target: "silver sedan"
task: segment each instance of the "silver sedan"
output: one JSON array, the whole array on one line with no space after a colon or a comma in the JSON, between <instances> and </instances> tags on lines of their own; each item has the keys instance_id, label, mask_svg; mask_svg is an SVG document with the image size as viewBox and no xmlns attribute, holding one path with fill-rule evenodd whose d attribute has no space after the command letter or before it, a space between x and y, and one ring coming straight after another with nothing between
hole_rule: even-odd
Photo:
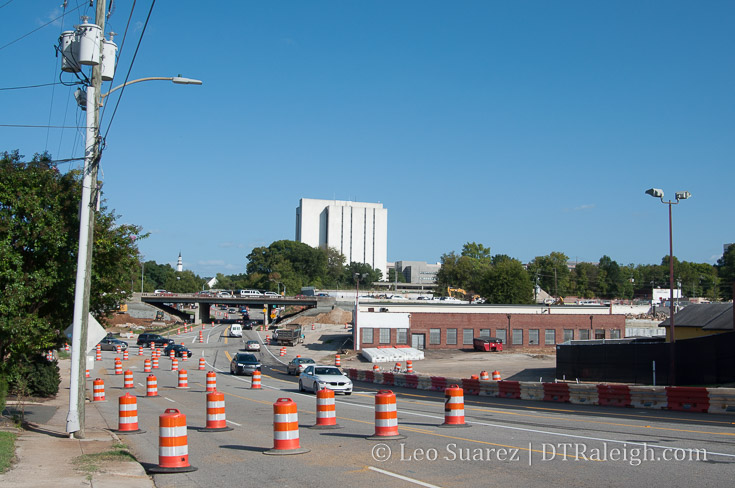
<instances>
[{"instance_id":1,"label":"silver sedan","mask_svg":"<svg viewBox=\"0 0 735 488\"><path fill-rule=\"evenodd\" d=\"M336 367L328 366L308 365L299 376L299 391L310 390L315 393L320 389L327 388L337 393L343 393L349 396L352 392L353 386L352 381L348 378Z\"/></svg>"}]
</instances>

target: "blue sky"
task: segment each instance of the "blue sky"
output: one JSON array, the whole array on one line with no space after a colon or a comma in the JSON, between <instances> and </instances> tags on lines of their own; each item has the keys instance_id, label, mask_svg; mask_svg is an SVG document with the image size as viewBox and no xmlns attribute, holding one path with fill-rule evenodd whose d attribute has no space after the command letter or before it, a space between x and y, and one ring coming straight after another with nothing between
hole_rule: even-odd
<instances>
[{"instance_id":1,"label":"blue sky","mask_svg":"<svg viewBox=\"0 0 735 488\"><path fill-rule=\"evenodd\" d=\"M674 253L682 260L713 263L722 253L722 243L735 241L732 197L735 145L735 3L728 1L344 1L227 2L214 11L207 2L157 1L129 78L181 75L205 81L203 86L179 86L164 82L143 83L126 88L108 135L102 161L103 196L124 222L141 225L151 236L140 243L145 259L174 265L181 250L185 267L203 276L244 272L247 254L255 247L294 237L295 210L301 197L380 202L388 209L388 260L436 260L472 240L524 261L558 250L579 261L596 261L605 253L620 263L658 263L668 251L667 208L643 192L649 187L663 188L667 196L684 189L694 196L674 209ZM4 65L0 88L58 82L59 64L53 49L60 32L78 23L88 1L70 0L67 10L82 7L13 44L6 45L62 14L61 0L0 0L0 60ZM84 121L72 98L73 88L60 86L0 91L0 124L75 125ZM75 129L0 128L0 150L18 149L27 156L47 149L56 158L80 157L84 147ZM138 1L118 63L115 84L123 82L151 3ZM118 0L107 27L123 37L132 2ZM116 99L111 96L101 124L106 131Z\"/></svg>"}]
</instances>

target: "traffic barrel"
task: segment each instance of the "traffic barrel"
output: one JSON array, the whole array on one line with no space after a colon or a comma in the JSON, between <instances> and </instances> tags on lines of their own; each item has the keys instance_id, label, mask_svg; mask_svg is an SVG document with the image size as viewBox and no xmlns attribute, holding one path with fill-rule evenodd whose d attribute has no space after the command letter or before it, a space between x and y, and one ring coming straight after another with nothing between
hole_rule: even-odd
<instances>
[{"instance_id":1,"label":"traffic barrel","mask_svg":"<svg viewBox=\"0 0 735 488\"><path fill-rule=\"evenodd\" d=\"M180 335L181 333L181 332L180 328L177 328L177 335Z\"/></svg>"},{"instance_id":2,"label":"traffic barrel","mask_svg":"<svg viewBox=\"0 0 735 488\"><path fill-rule=\"evenodd\" d=\"M188 374L187 370L182 369L178 371L178 384L177 388L182 389L187 389L189 388L188 381Z\"/></svg>"},{"instance_id":3,"label":"traffic barrel","mask_svg":"<svg viewBox=\"0 0 735 488\"><path fill-rule=\"evenodd\" d=\"M479 376L477 375L471 375L470 379L475 380L479 380Z\"/></svg>"},{"instance_id":4,"label":"traffic barrel","mask_svg":"<svg viewBox=\"0 0 735 488\"><path fill-rule=\"evenodd\" d=\"M204 343L203 334L203 333L200 329L199 334L199 343Z\"/></svg>"},{"instance_id":5,"label":"traffic barrel","mask_svg":"<svg viewBox=\"0 0 735 488\"><path fill-rule=\"evenodd\" d=\"M101 346L99 343L96 347L96 353L95 358L96 356L96 361L101 361L102 359Z\"/></svg>"},{"instance_id":6,"label":"traffic barrel","mask_svg":"<svg viewBox=\"0 0 735 488\"><path fill-rule=\"evenodd\" d=\"M501 381L501 376L499 372L499 371L496 370L492 372L492 380L497 381Z\"/></svg>"},{"instance_id":7,"label":"traffic barrel","mask_svg":"<svg viewBox=\"0 0 735 488\"><path fill-rule=\"evenodd\" d=\"M125 361L129 360L129 354L127 349L123 351L123 361Z\"/></svg>"},{"instance_id":8,"label":"traffic barrel","mask_svg":"<svg viewBox=\"0 0 735 488\"><path fill-rule=\"evenodd\" d=\"M271 335L267 334L266 333L265 340L266 345L270 345L270 336Z\"/></svg>"},{"instance_id":9,"label":"traffic barrel","mask_svg":"<svg viewBox=\"0 0 735 488\"><path fill-rule=\"evenodd\" d=\"M296 358L300 358L301 356L302 355L298 354L297 353Z\"/></svg>"},{"instance_id":10,"label":"traffic barrel","mask_svg":"<svg viewBox=\"0 0 735 488\"><path fill-rule=\"evenodd\" d=\"M149 359L145 359L144 362L144 373L150 373L151 371L151 360Z\"/></svg>"},{"instance_id":11,"label":"traffic barrel","mask_svg":"<svg viewBox=\"0 0 735 488\"><path fill-rule=\"evenodd\" d=\"M311 326L311 330L314 331L315 329L315 324L312 324Z\"/></svg>"},{"instance_id":12,"label":"traffic barrel","mask_svg":"<svg viewBox=\"0 0 735 488\"><path fill-rule=\"evenodd\" d=\"M309 450L300 447L299 440L299 433L297 404L289 398L280 398L273 404L274 414L274 448L263 453L265 454L278 455L299 454L309 452Z\"/></svg>"},{"instance_id":13,"label":"traffic barrel","mask_svg":"<svg viewBox=\"0 0 735 488\"><path fill-rule=\"evenodd\" d=\"M206 392L216 391L216 373L213 371L209 371L206 375Z\"/></svg>"},{"instance_id":14,"label":"traffic barrel","mask_svg":"<svg viewBox=\"0 0 735 488\"><path fill-rule=\"evenodd\" d=\"M115 368L115 375L123 375L122 364L121 359L116 357L115 360L114 364Z\"/></svg>"},{"instance_id":15,"label":"traffic barrel","mask_svg":"<svg viewBox=\"0 0 735 488\"><path fill-rule=\"evenodd\" d=\"M159 416L159 465L155 467L149 468L148 472L157 473L172 473L191 472L197 469L189 464L186 416L177 409L172 408L165 410L164 414Z\"/></svg>"},{"instance_id":16,"label":"traffic barrel","mask_svg":"<svg viewBox=\"0 0 735 488\"><path fill-rule=\"evenodd\" d=\"M483 380L489 380L490 378L490 377L488 372L483 370L480 374L480 379Z\"/></svg>"},{"instance_id":17,"label":"traffic barrel","mask_svg":"<svg viewBox=\"0 0 735 488\"><path fill-rule=\"evenodd\" d=\"M400 362L396 362L394 368L394 372L400 372L402 367L402 366Z\"/></svg>"},{"instance_id":18,"label":"traffic barrel","mask_svg":"<svg viewBox=\"0 0 735 488\"><path fill-rule=\"evenodd\" d=\"M337 429L342 427L336 423L336 413L334 391L324 387L316 392L316 424L309 428L316 429Z\"/></svg>"},{"instance_id":19,"label":"traffic barrel","mask_svg":"<svg viewBox=\"0 0 735 488\"><path fill-rule=\"evenodd\" d=\"M200 357L199 362L199 370L205 370L206 368L206 364L205 359L204 357Z\"/></svg>"},{"instance_id":20,"label":"traffic barrel","mask_svg":"<svg viewBox=\"0 0 735 488\"><path fill-rule=\"evenodd\" d=\"M105 402L105 395L104 382L101 378L96 378L93 382L93 402Z\"/></svg>"},{"instance_id":21,"label":"traffic barrel","mask_svg":"<svg viewBox=\"0 0 735 488\"><path fill-rule=\"evenodd\" d=\"M159 369L159 363L157 355L152 358L152 368L155 369Z\"/></svg>"},{"instance_id":22,"label":"traffic barrel","mask_svg":"<svg viewBox=\"0 0 735 488\"><path fill-rule=\"evenodd\" d=\"M173 359L172 357L171 371L178 371L178 359L174 357Z\"/></svg>"},{"instance_id":23,"label":"traffic barrel","mask_svg":"<svg viewBox=\"0 0 735 488\"><path fill-rule=\"evenodd\" d=\"M183 351L182 354L182 361L187 361L189 356L189 353L187 351Z\"/></svg>"},{"instance_id":24,"label":"traffic barrel","mask_svg":"<svg viewBox=\"0 0 735 488\"><path fill-rule=\"evenodd\" d=\"M406 363L406 373L410 374L414 373L413 372L412 360L407 360Z\"/></svg>"},{"instance_id":25,"label":"traffic barrel","mask_svg":"<svg viewBox=\"0 0 735 488\"><path fill-rule=\"evenodd\" d=\"M379 372L380 370L379 366L376 364L372 366L374 367L372 368L374 372Z\"/></svg>"},{"instance_id":26,"label":"traffic barrel","mask_svg":"<svg viewBox=\"0 0 735 488\"><path fill-rule=\"evenodd\" d=\"M337 367L341 367L341 358L340 354L336 354L335 359L335 366Z\"/></svg>"},{"instance_id":27,"label":"traffic barrel","mask_svg":"<svg viewBox=\"0 0 735 488\"><path fill-rule=\"evenodd\" d=\"M453 384L445 389L445 404L444 408L445 412L445 420L441 427L469 427L465 422L464 409L464 398L463 389L457 385Z\"/></svg>"},{"instance_id":28,"label":"traffic barrel","mask_svg":"<svg viewBox=\"0 0 735 488\"><path fill-rule=\"evenodd\" d=\"M146 383L146 397L157 397L158 395L157 380L156 376L151 374L152 375L147 376Z\"/></svg>"},{"instance_id":29,"label":"traffic barrel","mask_svg":"<svg viewBox=\"0 0 735 488\"><path fill-rule=\"evenodd\" d=\"M253 372L251 385L251 389L261 389L261 372L257 370Z\"/></svg>"},{"instance_id":30,"label":"traffic barrel","mask_svg":"<svg viewBox=\"0 0 735 488\"><path fill-rule=\"evenodd\" d=\"M86 378L90 378L90 376L89 369L86 369L85 372L85 376Z\"/></svg>"},{"instance_id":31,"label":"traffic barrel","mask_svg":"<svg viewBox=\"0 0 735 488\"><path fill-rule=\"evenodd\" d=\"M116 345L116 353L119 354L120 354L122 350L120 345Z\"/></svg>"},{"instance_id":32,"label":"traffic barrel","mask_svg":"<svg viewBox=\"0 0 735 488\"><path fill-rule=\"evenodd\" d=\"M132 389L136 386L134 386L134 381L133 372L129 369L124 372L124 389Z\"/></svg>"},{"instance_id":33,"label":"traffic barrel","mask_svg":"<svg viewBox=\"0 0 735 488\"><path fill-rule=\"evenodd\" d=\"M70 351L70 347L68 343L65 343L64 345L64 349L67 353L68 352Z\"/></svg>"},{"instance_id":34,"label":"traffic barrel","mask_svg":"<svg viewBox=\"0 0 735 488\"><path fill-rule=\"evenodd\" d=\"M152 355L155 355L155 342L151 341L153 342L150 342L150 347Z\"/></svg>"},{"instance_id":35,"label":"traffic barrel","mask_svg":"<svg viewBox=\"0 0 735 488\"><path fill-rule=\"evenodd\" d=\"M198 429L202 432L215 431L227 431L234 430L226 425L225 405L224 394L217 391L207 393L206 398L206 415L207 419L205 428Z\"/></svg>"},{"instance_id":36,"label":"traffic barrel","mask_svg":"<svg viewBox=\"0 0 735 488\"><path fill-rule=\"evenodd\" d=\"M371 440L383 440L402 439L406 437L398 433L398 426L396 400L395 394L390 390L379 390L375 396L375 434L367 438Z\"/></svg>"},{"instance_id":37,"label":"traffic barrel","mask_svg":"<svg viewBox=\"0 0 735 488\"><path fill-rule=\"evenodd\" d=\"M138 346L138 356L142 356L143 354L143 348L142 346Z\"/></svg>"},{"instance_id":38,"label":"traffic barrel","mask_svg":"<svg viewBox=\"0 0 735 488\"><path fill-rule=\"evenodd\" d=\"M175 357L175 353L173 349L172 349L169 354L169 359L173 361Z\"/></svg>"},{"instance_id":39,"label":"traffic barrel","mask_svg":"<svg viewBox=\"0 0 735 488\"><path fill-rule=\"evenodd\" d=\"M119 397L119 419L118 428L115 432L127 434L134 434L143 433L143 431L139 429L137 409L137 401L136 397L127 392L125 395Z\"/></svg>"},{"instance_id":40,"label":"traffic barrel","mask_svg":"<svg viewBox=\"0 0 735 488\"><path fill-rule=\"evenodd\" d=\"M282 357L286 355L286 348L284 347L283 346L280 350L280 356Z\"/></svg>"}]
</instances>

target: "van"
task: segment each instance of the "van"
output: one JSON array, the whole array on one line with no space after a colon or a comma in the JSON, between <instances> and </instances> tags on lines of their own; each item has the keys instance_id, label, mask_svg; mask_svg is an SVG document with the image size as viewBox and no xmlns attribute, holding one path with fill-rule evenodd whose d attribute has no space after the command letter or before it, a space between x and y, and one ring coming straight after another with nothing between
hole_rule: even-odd
<instances>
[{"instance_id":1,"label":"van","mask_svg":"<svg viewBox=\"0 0 735 488\"><path fill-rule=\"evenodd\" d=\"M240 296L243 297L258 297L263 295L260 291L256 290L248 289L250 290L240 290Z\"/></svg>"},{"instance_id":2,"label":"van","mask_svg":"<svg viewBox=\"0 0 735 488\"><path fill-rule=\"evenodd\" d=\"M230 326L230 336L233 337L242 337L242 326L239 324L235 323Z\"/></svg>"}]
</instances>

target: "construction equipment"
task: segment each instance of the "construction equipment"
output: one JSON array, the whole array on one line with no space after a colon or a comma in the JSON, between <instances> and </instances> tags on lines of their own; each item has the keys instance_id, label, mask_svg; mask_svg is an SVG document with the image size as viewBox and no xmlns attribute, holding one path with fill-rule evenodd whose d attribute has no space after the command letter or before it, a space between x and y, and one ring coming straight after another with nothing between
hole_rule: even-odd
<instances>
[{"instance_id":1,"label":"construction equipment","mask_svg":"<svg viewBox=\"0 0 735 488\"><path fill-rule=\"evenodd\" d=\"M289 326L275 330L273 337L277 344L284 345L294 346L295 344L303 342L302 331L301 325L289 325Z\"/></svg>"},{"instance_id":2,"label":"construction equipment","mask_svg":"<svg viewBox=\"0 0 735 488\"><path fill-rule=\"evenodd\" d=\"M448 296L455 298L461 298L463 299L467 293L464 289L458 288L447 287ZM456 294L461 294L461 297L457 297Z\"/></svg>"}]
</instances>

